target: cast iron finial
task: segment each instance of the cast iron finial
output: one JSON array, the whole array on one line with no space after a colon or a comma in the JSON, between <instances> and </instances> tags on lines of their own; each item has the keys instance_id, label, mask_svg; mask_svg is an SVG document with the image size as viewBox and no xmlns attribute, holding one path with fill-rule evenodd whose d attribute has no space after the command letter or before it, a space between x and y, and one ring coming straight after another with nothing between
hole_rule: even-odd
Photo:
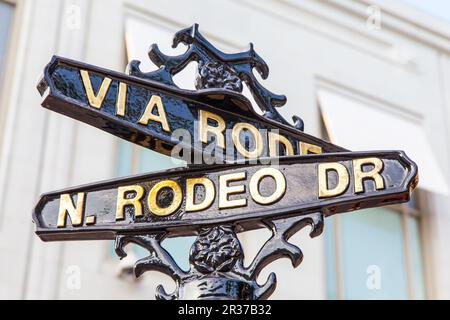
<instances>
[{"instance_id":1,"label":"cast iron finial","mask_svg":"<svg viewBox=\"0 0 450 320\"><path fill-rule=\"evenodd\" d=\"M181 30L176 33L173 39L172 47L176 47L181 43L188 47L186 52L177 56L169 56L162 53L157 44L151 45L148 55L150 59L159 69L155 71L146 73L141 72L139 67L140 61L134 60L130 62L128 70L130 75L164 83L171 86L177 87L173 80L173 76L182 71L189 63L194 61L198 63L198 72L195 86L199 90L212 88L242 92L242 82L246 83L255 101L263 112L265 117L283 124L293 126L283 118L276 108L285 105L287 101L286 96L273 93L260 84L253 73L254 68L264 80L268 78L269 68L267 64L256 52L252 43L247 51L233 54L224 53L215 47L200 34L198 24ZM297 115L293 121L301 120L301 125L295 128L303 130L303 122Z\"/></svg>"}]
</instances>

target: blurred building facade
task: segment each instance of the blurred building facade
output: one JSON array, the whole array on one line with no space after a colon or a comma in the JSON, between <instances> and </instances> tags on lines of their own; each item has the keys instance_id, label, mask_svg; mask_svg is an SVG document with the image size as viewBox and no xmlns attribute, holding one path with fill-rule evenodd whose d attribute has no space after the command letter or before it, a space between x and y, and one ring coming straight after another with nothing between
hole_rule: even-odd
<instances>
[{"instance_id":1,"label":"blurred building facade","mask_svg":"<svg viewBox=\"0 0 450 320\"><path fill-rule=\"evenodd\" d=\"M327 219L324 234L312 240L305 229L290 240L303 248L304 262L295 270L287 260L276 261L261 274L261 279L267 277L269 270L277 272L278 286L272 299L399 299L450 298L450 252L447 248L450 238L450 200L448 187L450 150L450 29L448 25L394 1L342 0L223 0L219 1L147 0L0 0L0 299L153 299L156 285L163 283L169 287L174 285L168 277L153 272L136 281L129 273L131 260L119 261L113 252L111 241L43 243L34 234L31 211L41 193L66 187L121 176L170 168L181 164L73 120L41 108L36 85L45 65L54 54L123 72L129 60L140 59L144 70L154 69L146 54L149 45L157 42L165 53L172 54L184 50L170 48L173 33L196 22L205 36L225 52L245 51L250 40L272 70L264 84L271 91L288 95L288 104L279 110L287 119L296 114L304 119L306 132L329 140L352 150L403 149L418 163L421 181L412 201L405 205L354 212ZM166 241L165 245L182 267L186 268L189 247L193 238ZM250 260L268 236L267 231L253 231L240 235ZM195 64L177 77L177 85L193 90ZM129 247L130 259L144 254L138 248Z\"/></svg>"}]
</instances>

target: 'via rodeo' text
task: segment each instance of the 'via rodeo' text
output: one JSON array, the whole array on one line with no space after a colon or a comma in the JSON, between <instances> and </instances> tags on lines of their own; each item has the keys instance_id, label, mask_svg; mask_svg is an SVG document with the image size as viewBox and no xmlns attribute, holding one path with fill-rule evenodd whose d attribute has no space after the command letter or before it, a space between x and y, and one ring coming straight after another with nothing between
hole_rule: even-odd
<instances>
[{"instance_id":1,"label":"'via rodeo' text","mask_svg":"<svg viewBox=\"0 0 450 320\"><path fill-rule=\"evenodd\" d=\"M45 98L43 106L91 125L147 148L188 161L185 156L180 155L180 150L191 150L204 155L209 142L215 144L214 158L222 158L225 151L233 163L237 157L251 159L262 157L275 157L281 155L300 155L347 151L345 149L261 116L254 111L249 101L243 96L230 91L225 95L212 89L201 92L187 92L179 93L177 88L168 89L162 85L102 69L78 63L64 58L54 57L46 68L45 76L39 87ZM193 137L190 142L176 135L179 129ZM251 140L251 147L246 146L246 137ZM171 152L178 145L178 152Z\"/></svg>"},{"instance_id":2,"label":"'via rodeo' text","mask_svg":"<svg viewBox=\"0 0 450 320\"><path fill-rule=\"evenodd\" d=\"M319 210L328 215L349 210L349 205L355 209L375 206L382 197L384 204L406 199L417 182L416 168L402 152L369 152L365 153L337 153L333 162L329 162L329 156L319 155L299 156L280 158L279 166L233 164L220 166L211 172L198 168L179 170L111 181L44 195L36 207L38 232L43 239L51 239L57 237L70 238L70 230L77 229L81 232L76 239L88 238L93 230L102 232L106 238L111 238L119 230L142 232L160 228L189 230L189 227L220 222L241 222L245 229L246 221L257 219L294 214L305 214ZM361 199L355 205L355 197ZM351 200L353 204L346 203L346 199Z\"/></svg>"}]
</instances>

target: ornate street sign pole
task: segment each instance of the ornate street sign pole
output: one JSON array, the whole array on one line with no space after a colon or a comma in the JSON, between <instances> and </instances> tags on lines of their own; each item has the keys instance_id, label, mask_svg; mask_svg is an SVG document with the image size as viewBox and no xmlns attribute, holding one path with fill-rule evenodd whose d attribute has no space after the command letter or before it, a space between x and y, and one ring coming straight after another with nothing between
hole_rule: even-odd
<instances>
[{"instance_id":1,"label":"ornate street sign pole","mask_svg":"<svg viewBox=\"0 0 450 320\"><path fill-rule=\"evenodd\" d=\"M33 213L37 235L44 241L115 239L116 253L122 258L126 256L124 246L131 242L148 249L149 255L135 262L134 272L138 277L150 269L169 274L177 284L175 292L167 293L161 285L157 289L157 299L267 299L276 288L276 276L272 272L264 284L258 284L256 279L263 268L276 259L287 256L296 268L304 256L299 248L287 240L306 225L312 226L311 237L322 234L325 217L344 212L408 201L418 181L417 166L402 151L353 152L304 133L302 119L295 117L293 127L275 109L287 103L285 97L271 93L258 82L253 73L253 68L265 79L268 75L268 66L250 45L250 51L236 54L223 53L210 44L198 31L198 25L176 32L172 46L184 43L189 49L183 54L175 57L163 55L155 44L150 48L149 57L160 69L146 74L140 71L138 60L130 63L127 75L59 57L53 57L38 85L44 107L84 122L146 148L188 161L188 167L101 182L42 195ZM264 243L252 263L246 268L243 263L244 254L236 233L265 227L272 231L272 237ZM197 235L189 254L190 269L183 271L160 244L166 237ZM195 92L178 88L171 78L192 61L199 62ZM263 115L257 113L248 99L241 94L244 82L248 87Z\"/></svg>"}]
</instances>

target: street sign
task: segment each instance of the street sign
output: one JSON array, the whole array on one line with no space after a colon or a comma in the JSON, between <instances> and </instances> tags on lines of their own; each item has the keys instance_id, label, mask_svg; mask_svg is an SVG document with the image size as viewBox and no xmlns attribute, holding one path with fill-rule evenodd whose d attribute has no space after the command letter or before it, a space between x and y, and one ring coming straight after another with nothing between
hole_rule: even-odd
<instances>
[{"instance_id":1,"label":"street sign","mask_svg":"<svg viewBox=\"0 0 450 320\"><path fill-rule=\"evenodd\" d=\"M299 248L288 242L289 238L304 226L311 225L311 237L321 234L326 216L360 209L406 202L418 182L418 167L401 151L352 152L305 133L302 119L295 116L293 125L286 121L276 109L286 104L286 97L272 93L261 85L252 73L255 69L265 80L268 75L268 66L251 45L248 51L229 55L218 50L199 33L197 24L175 33L173 47L183 42L187 47L186 53L173 57L162 54L155 43L150 49L149 57L160 69L147 73L140 72L138 61L131 61L127 75L59 57L53 57L38 85L44 107L81 121L146 148L187 161L187 167L96 183L43 194L32 213L37 235L45 241L115 239L116 253L122 258L127 255L123 247L132 242L148 250L150 255L136 262L134 268L136 277L149 270L156 270L170 275L176 283L175 291L168 293L159 285L157 292L158 299L267 299L276 288L276 276L272 272L262 286L256 280L261 270L271 262L282 257L288 257L295 268L301 263L303 256ZM244 267L244 255L237 233L257 228L270 228L272 234L249 265ZM197 235L189 253L190 270L181 270L161 243L166 237ZM172 78L192 61L199 62L195 91L178 88ZM262 114L241 94L245 82Z\"/></svg>"},{"instance_id":2,"label":"street sign","mask_svg":"<svg viewBox=\"0 0 450 320\"><path fill-rule=\"evenodd\" d=\"M172 153L173 146L178 146L191 151L203 154L208 145L215 143L217 152L212 155L227 162L233 162L238 158L253 158L275 156L280 154L295 155L314 153L347 151L345 149L309 135L290 125L282 123L256 113L248 99L239 93L229 90L209 88L196 91L185 90L152 80L127 75L55 56L45 68L44 77L38 87L44 98L42 105L49 109L89 124L129 141L164 154L186 159L179 153ZM235 137L247 132L253 146L247 148ZM178 139L176 132L181 129L186 131L192 139Z\"/></svg>"},{"instance_id":3,"label":"street sign","mask_svg":"<svg viewBox=\"0 0 450 320\"><path fill-rule=\"evenodd\" d=\"M263 220L321 212L326 216L347 211L406 201L417 182L417 167L401 152L377 152L351 153L345 152L327 155L282 157L278 166L235 164L217 166L212 170L205 166L160 172L115 180L60 191L43 195L35 210L34 217L37 227L37 234L44 240L72 240L113 239L121 233L145 234L155 232L165 232L168 237L197 234L201 228L214 224L237 224L241 231L263 227Z\"/></svg>"}]
</instances>

